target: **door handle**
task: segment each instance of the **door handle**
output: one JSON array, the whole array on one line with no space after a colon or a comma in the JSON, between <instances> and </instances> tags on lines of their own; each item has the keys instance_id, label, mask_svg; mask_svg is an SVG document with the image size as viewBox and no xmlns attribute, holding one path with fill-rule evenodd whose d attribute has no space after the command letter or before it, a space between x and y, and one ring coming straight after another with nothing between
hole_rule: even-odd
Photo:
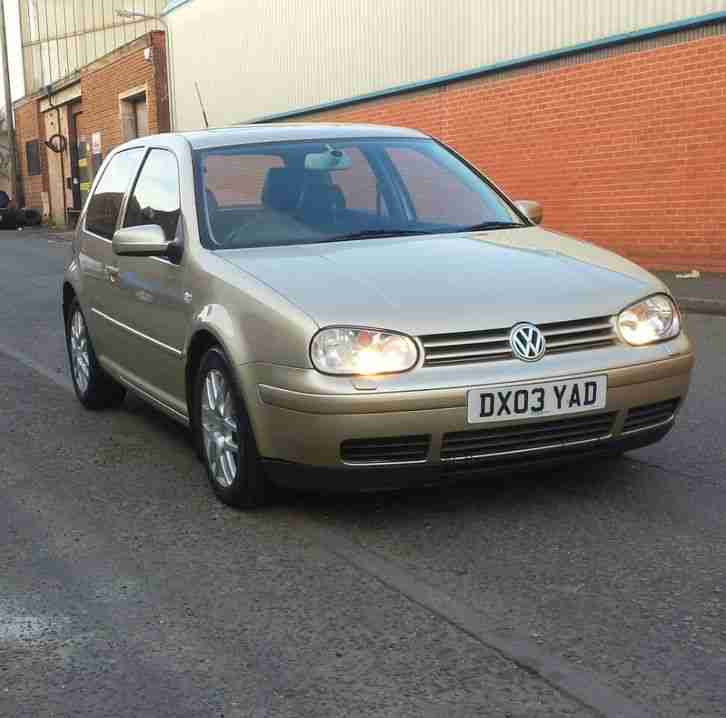
<instances>
[{"instance_id":1,"label":"door handle","mask_svg":"<svg viewBox=\"0 0 726 718\"><path fill-rule=\"evenodd\" d=\"M111 283L115 283L118 279L119 275L119 269L118 267L106 265L105 268L105 272L108 279Z\"/></svg>"}]
</instances>

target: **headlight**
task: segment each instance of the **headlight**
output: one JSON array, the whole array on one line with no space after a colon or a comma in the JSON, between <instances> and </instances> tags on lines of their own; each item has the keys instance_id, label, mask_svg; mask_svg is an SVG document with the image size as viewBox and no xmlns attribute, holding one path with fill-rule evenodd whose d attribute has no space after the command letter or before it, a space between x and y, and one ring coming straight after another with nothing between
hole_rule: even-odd
<instances>
[{"instance_id":1,"label":"headlight","mask_svg":"<svg viewBox=\"0 0 726 718\"><path fill-rule=\"evenodd\" d=\"M311 357L314 367L323 373L342 375L368 375L401 372L406 371L414 367L418 359L418 348L412 339L404 335L396 333L369 329L346 327L334 327L321 330L311 341Z\"/></svg>"},{"instance_id":2,"label":"headlight","mask_svg":"<svg viewBox=\"0 0 726 718\"><path fill-rule=\"evenodd\" d=\"M680 331L680 316L677 308L674 303L667 295L659 294L648 298L623 310L618 317L618 325L622 336L630 344L640 346L676 337Z\"/></svg>"}]
</instances>

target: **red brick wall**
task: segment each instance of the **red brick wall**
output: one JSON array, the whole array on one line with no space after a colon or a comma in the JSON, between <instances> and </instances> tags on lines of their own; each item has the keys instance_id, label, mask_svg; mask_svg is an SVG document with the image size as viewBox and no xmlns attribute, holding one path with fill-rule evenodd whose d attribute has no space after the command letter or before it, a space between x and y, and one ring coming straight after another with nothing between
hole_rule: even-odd
<instances>
[{"instance_id":1,"label":"red brick wall","mask_svg":"<svg viewBox=\"0 0 726 718\"><path fill-rule=\"evenodd\" d=\"M436 89L401 95L309 115L304 119L395 124L418 128L445 141L474 163L515 198L537 199L544 205L544 224L612 249L650 267L726 271L726 37L718 36L542 71L485 77L454 83Z\"/></svg>"},{"instance_id":2,"label":"red brick wall","mask_svg":"<svg viewBox=\"0 0 726 718\"><path fill-rule=\"evenodd\" d=\"M47 165L44 128L39 109L39 103L37 99L31 99L23 104L15 107L16 147L18 165L24 200L24 206L34 208L42 211L43 207L42 196L43 189L47 190ZM33 140L39 140L39 149L41 169L41 174L32 176L28 174L26 143Z\"/></svg>"},{"instance_id":3,"label":"red brick wall","mask_svg":"<svg viewBox=\"0 0 726 718\"><path fill-rule=\"evenodd\" d=\"M104 156L124 141L120 116L119 95L138 86L147 85L148 120L150 135L169 130L168 104L164 52L164 33L154 32L151 38L152 62L147 62L144 57L144 47L139 47L122 54L108 62L100 61L81 70L81 92L85 126L88 132L101 132L102 152Z\"/></svg>"}]
</instances>

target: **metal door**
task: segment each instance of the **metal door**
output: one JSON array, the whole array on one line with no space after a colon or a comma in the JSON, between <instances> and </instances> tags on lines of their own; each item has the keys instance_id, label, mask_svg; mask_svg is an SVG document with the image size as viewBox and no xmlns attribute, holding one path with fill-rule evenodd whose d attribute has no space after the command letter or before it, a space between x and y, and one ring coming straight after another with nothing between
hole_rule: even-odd
<instances>
[{"instance_id":1,"label":"metal door","mask_svg":"<svg viewBox=\"0 0 726 718\"><path fill-rule=\"evenodd\" d=\"M88 160L86 155L87 149L80 146L79 141L79 125L82 129L82 120L81 103L76 103L70 107L69 116L69 146L71 169L71 188L73 200L72 210L77 215L82 209L85 198L81 193L80 187L81 177L80 179L81 160L85 168Z\"/></svg>"},{"instance_id":2,"label":"metal door","mask_svg":"<svg viewBox=\"0 0 726 718\"><path fill-rule=\"evenodd\" d=\"M142 137L149 134L148 119L148 106L145 96L133 102L135 120L136 134L137 137Z\"/></svg>"}]
</instances>

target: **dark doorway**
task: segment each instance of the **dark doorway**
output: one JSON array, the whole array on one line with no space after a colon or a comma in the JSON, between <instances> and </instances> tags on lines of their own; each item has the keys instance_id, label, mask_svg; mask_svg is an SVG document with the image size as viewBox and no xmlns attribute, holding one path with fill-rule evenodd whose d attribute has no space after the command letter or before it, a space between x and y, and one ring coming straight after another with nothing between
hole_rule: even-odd
<instances>
[{"instance_id":1,"label":"dark doorway","mask_svg":"<svg viewBox=\"0 0 726 718\"><path fill-rule=\"evenodd\" d=\"M85 155L82 156L79 145L79 131L78 127L79 121L82 115L82 107L81 103L76 103L70 107L69 116L69 147L71 170L71 176L70 180L73 202L72 210L79 213L82 208L83 198L80 187L81 181L81 171L80 162L82 158L87 161Z\"/></svg>"}]
</instances>

